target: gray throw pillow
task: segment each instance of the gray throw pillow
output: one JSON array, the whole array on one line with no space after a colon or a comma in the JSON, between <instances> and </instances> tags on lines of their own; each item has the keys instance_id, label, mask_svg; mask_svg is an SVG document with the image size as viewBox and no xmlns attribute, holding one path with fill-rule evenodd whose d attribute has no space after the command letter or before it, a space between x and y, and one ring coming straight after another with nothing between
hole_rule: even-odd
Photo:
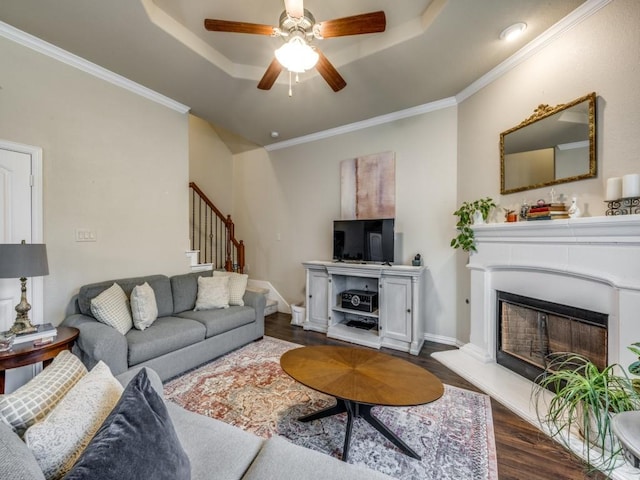
<instances>
[{"instance_id":1,"label":"gray throw pillow","mask_svg":"<svg viewBox=\"0 0 640 480\"><path fill-rule=\"evenodd\" d=\"M142 369L126 387L118 403L99 429L70 472L65 476L65 480L137 480L141 479L168 480L190 480L190 462L178 438L164 402L151 385L145 369Z\"/></svg>"}]
</instances>

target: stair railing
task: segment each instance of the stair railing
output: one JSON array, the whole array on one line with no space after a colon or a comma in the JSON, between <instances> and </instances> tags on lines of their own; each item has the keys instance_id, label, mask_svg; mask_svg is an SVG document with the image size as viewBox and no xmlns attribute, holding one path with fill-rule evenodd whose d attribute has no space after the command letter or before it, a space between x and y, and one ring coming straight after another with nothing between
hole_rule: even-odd
<instances>
[{"instance_id":1,"label":"stair railing","mask_svg":"<svg viewBox=\"0 0 640 480\"><path fill-rule=\"evenodd\" d=\"M190 241L192 250L199 250L199 263L212 263L215 270L223 268L227 271L243 272L245 265L245 247L242 240L238 241L235 237L235 227L230 215L225 216L211 201L194 182L189 182L191 200L190 205Z\"/></svg>"}]
</instances>

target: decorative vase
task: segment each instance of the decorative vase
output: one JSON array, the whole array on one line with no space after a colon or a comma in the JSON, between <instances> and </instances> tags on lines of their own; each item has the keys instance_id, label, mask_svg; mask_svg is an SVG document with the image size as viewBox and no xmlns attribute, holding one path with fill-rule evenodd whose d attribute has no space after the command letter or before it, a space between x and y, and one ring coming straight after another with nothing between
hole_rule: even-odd
<instances>
[{"instance_id":1,"label":"decorative vase","mask_svg":"<svg viewBox=\"0 0 640 480\"><path fill-rule=\"evenodd\" d=\"M473 213L472 219L473 217L473 225L481 225L485 223L483 216L481 211L477 210Z\"/></svg>"},{"instance_id":2,"label":"decorative vase","mask_svg":"<svg viewBox=\"0 0 640 480\"><path fill-rule=\"evenodd\" d=\"M576 218L580 217L581 213L581 212L577 204L577 200L575 196L574 198L573 196L571 204L568 210L568 214L570 218Z\"/></svg>"}]
</instances>

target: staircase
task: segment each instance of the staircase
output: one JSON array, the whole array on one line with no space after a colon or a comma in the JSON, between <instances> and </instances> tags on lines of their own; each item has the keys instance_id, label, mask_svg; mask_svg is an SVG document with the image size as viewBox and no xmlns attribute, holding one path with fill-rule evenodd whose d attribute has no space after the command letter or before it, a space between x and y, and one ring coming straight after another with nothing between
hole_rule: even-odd
<instances>
[{"instance_id":1,"label":"staircase","mask_svg":"<svg viewBox=\"0 0 640 480\"><path fill-rule=\"evenodd\" d=\"M223 270L241 273L245 270L244 244L242 240L238 241L234 234L234 225L230 216L224 216L219 210L193 181L189 184L190 192L190 245L192 250L185 252L190 259L192 271L213 270ZM258 282L249 280L248 290L252 290L262 294L266 297L265 315L276 313L279 309L279 301L274 296L280 298L277 292L271 293L268 282Z\"/></svg>"},{"instance_id":2,"label":"staircase","mask_svg":"<svg viewBox=\"0 0 640 480\"><path fill-rule=\"evenodd\" d=\"M194 182L189 182L190 194L190 239L191 251L187 255L197 255L196 265L202 265L203 267L243 273L245 266L245 251L243 241L235 238L234 225L230 215L224 216Z\"/></svg>"}]
</instances>

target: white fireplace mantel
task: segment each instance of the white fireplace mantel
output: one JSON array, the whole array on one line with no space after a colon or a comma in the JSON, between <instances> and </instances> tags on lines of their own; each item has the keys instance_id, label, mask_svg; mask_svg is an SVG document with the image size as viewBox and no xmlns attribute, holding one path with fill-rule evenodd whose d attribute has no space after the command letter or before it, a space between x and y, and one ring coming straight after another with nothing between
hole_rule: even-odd
<instances>
[{"instance_id":1,"label":"white fireplace mantel","mask_svg":"<svg viewBox=\"0 0 640 480\"><path fill-rule=\"evenodd\" d=\"M471 255L467 266L471 272L470 313L470 341L459 350L434 353L434 357L532 423L538 425L537 416L530 400L532 384L521 376L496 363L497 325L497 290L607 314L608 318L608 363L618 364L625 368L637 358L626 348L632 343L640 341L640 215L628 215L479 225L473 227L477 251ZM624 467L613 472L612 478L637 478L638 470ZM576 440L574 451L581 455L582 443Z\"/></svg>"},{"instance_id":2,"label":"white fireplace mantel","mask_svg":"<svg viewBox=\"0 0 640 480\"><path fill-rule=\"evenodd\" d=\"M530 242L539 241L545 243L609 243L613 242L640 245L640 215L589 217L582 218L555 220L525 221L510 223L496 223L477 225L473 227L476 240L482 242Z\"/></svg>"},{"instance_id":3,"label":"white fireplace mantel","mask_svg":"<svg viewBox=\"0 0 640 480\"><path fill-rule=\"evenodd\" d=\"M563 220L539 221L481 225L474 227L477 252L471 255L468 267L471 271L471 328L470 345L464 347L485 361L495 361L496 329L496 307L495 292L499 290L607 314L609 315L609 363L619 363L626 365L636 359L625 347L635 341L640 341L640 216L594 217Z\"/></svg>"}]
</instances>

